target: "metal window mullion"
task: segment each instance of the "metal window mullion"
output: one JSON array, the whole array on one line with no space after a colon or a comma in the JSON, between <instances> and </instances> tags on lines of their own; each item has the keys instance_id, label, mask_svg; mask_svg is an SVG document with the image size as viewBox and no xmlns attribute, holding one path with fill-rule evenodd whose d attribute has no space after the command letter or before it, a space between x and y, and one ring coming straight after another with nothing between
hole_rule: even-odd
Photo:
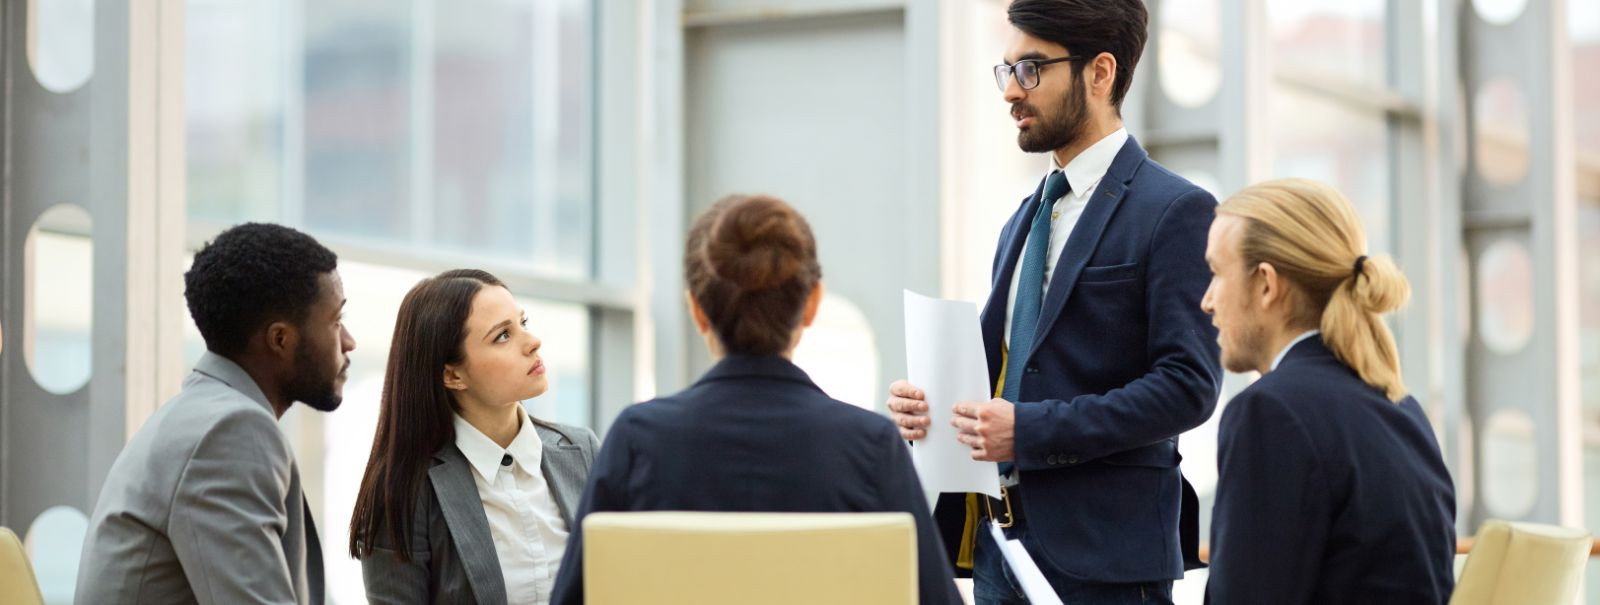
<instances>
[{"instance_id":1,"label":"metal window mullion","mask_svg":"<svg viewBox=\"0 0 1600 605\"><path fill-rule=\"evenodd\" d=\"M1380 111L1416 115L1422 112L1421 106L1402 92L1394 82L1379 86L1365 81L1327 73L1319 73L1300 66L1276 66L1273 71L1271 79L1272 83L1296 89L1357 111ZM1391 59L1390 68L1395 67Z\"/></svg>"},{"instance_id":2,"label":"metal window mullion","mask_svg":"<svg viewBox=\"0 0 1600 605\"><path fill-rule=\"evenodd\" d=\"M687 385L690 379L687 358L690 327L685 319L680 263L686 222L685 141L685 65L686 37L683 0L657 0L651 4L654 14L650 24L653 39L651 61L653 112L647 115L654 138L648 142L652 164L646 167L654 200L641 199L640 210L652 230L646 267L640 278L650 293L649 319L652 337L656 390L663 392L677 391Z\"/></svg>"},{"instance_id":3,"label":"metal window mullion","mask_svg":"<svg viewBox=\"0 0 1600 605\"><path fill-rule=\"evenodd\" d=\"M1428 110L1430 65L1422 4L1413 0L1388 0L1386 10L1387 84L1406 105L1424 108L1418 113L1388 112L1390 191L1389 213L1393 227L1387 245L1412 285L1412 301L1408 309L1395 317L1397 343L1407 387L1433 421L1446 428L1447 408L1454 404L1443 395L1443 360L1441 313L1455 302L1442 296L1440 276L1442 269L1439 239L1455 237L1440 229L1436 219L1441 201L1435 183L1428 177L1441 167L1432 158L1437 151L1429 145L1428 117L1436 114ZM1449 452L1451 431L1439 430L1443 450Z\"/></svg>"},{"instance_id":4,"label":"metal window mullion","mask_svg":"<svg viewBox=\"0 0 1600 605\"><path fill-rule=\"evenodd\" d=\"M628 308L591 306L591 385L588 417L590 426L602 435L611 418L636 398L636 376L645 373L640 365L641 339L639 309L647 305L638 283L643 249L647 247L651 231L637 212L645 185L640 167L646 158L641 126L648 101L641 96L647 84L640 76L648 64L640 59L649 56L648 39L640 34L646 21L635 0L613 3L596 3L590 7L592 66L589 83L594 109L587 115L590 166L587 181L593 194L590 204L591 270L595 281L605 286L629 290Z\"/></svg>"},{"instance_id":5,"label":"metal window mullion","mask_svg":"<svg viewBox=\"0 0 1600 605\"><path fill-rule=\"evenodd\" d=\"M437 45L435 19L435 0L412 0L410 29L408 122L409 138L408 161L410 168L407 208L409 213L408 238L414 244L427 244L435 240L433 211L435 170L434 153L435 148L434 123L435 106L434 65Z\"/></svg>"},{"instance_id":6,"label":"metal window mullion","mask_svg":"<svg viewBox=\"0 0 1600 605\"><path fill-rule=\"evenodd\" d=\"M1456 0L1439 0L1434 3L1435 34L1429 63L1432 69L1428 93L1433 99L1428 109L1431 119L1424 122L1430 151L1430 186L1435 203L1430 218L1439 235L1431 251L1439 260L1432 284L1442 304L1437 309L1438 332L1437 395L1444 403L1441 445L1445 461L1457 485L1457 533L1469 534L1475 530L1478 469L1474 444L1474 422L1467 399L1466 369L1468 340L1458 327L1471 320L1462 316L1460 296L1469 296L1469 274L1463 271L1462 255L1466 251L1463 231L1464 179L1457 158L1465 158L1468 142L1464 111L1459 95L1462 86L1461 23L1463 3Z\"/></svg>"},{"instance_id":7,"label":"metal window mullion","mask_svg":"<svg viewBox=\"0 0 1600 605\"><path fill-rule=\"evenodd\" d=\"M1267 30L1265 0L1237 0L1223 3L1220 28L1220 54L1224 79L1217 98L1220 129L1219 142L1219 177L1223 191L1235 191L1270 174L1270 142L1267 136L1268 104L1271 68L1270 52L1259 52L1270 40Z\"/></svg>"},{"instance_id":8,"label":"metal window mullion","mask_svg":"<svg viewBox=\"0 0 1600 605\"><path fill-rule=\"evenodd\" d=\"M679 8L677 12L682 15L682 26L687 29L770 22L784 20L829 18L848 16L852 17L875 14L888 14L910 9L912 4L921 0L860 0L850 4L815 6L810 2L792 2L787 6L756 6L745 8Z\"/></svg>"},{"instance_id":9,"label":"metal window mullion","mask_svg":"<svg viewBox=\"0 0 1600 605\"><path fill-rule=\"evenodd\" d=\"M305 38L305 10L303 2L290 1L282 3L282 28L286 42L284 46L282 116L281 130L283 146L281 184L277 215L280 223L304 229L306 192L305 169L305 107L304 64L306 59Z\"/></svg>"}]
</instances>

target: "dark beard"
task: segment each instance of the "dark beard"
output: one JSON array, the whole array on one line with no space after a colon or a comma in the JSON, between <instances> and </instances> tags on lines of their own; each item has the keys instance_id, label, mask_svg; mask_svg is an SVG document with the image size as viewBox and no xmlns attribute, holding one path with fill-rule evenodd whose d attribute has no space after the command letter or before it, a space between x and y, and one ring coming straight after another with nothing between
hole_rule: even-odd
<instances>
[{"instance_id":1,"label":"dark beard","mask_svg":"<svg viewBox=\"0 0 1600 605\"><path fill-rule=\"evenodd\" d=\"M345 366L337 372L329 374L324 363L311 359L308 349L303 342L295 354L294 364L295 372L293 379L286 387L286 394L291 401L299 401L319 411L328 412L336 410L342 404L342 395L336 387L337 376L350 366L347 358Z\"/></svg>"},{"instance_id":2,"label":"dark beard","mask_svg":"<svg viewBox=\"0 0 1600 605\"><path fill-rule=\"evenodd\" d=\"M1073 91L1061 99L1053 119L1048 120L1035 112L1029 112L1036 118L1036 123L1027 129L1018 131L1018 144L1022 151L1029 153L1040 153L1053 151L1067 146L1083 137L1088 127L1086 88L1075 78Z\"/></svg>"}]
</instances>

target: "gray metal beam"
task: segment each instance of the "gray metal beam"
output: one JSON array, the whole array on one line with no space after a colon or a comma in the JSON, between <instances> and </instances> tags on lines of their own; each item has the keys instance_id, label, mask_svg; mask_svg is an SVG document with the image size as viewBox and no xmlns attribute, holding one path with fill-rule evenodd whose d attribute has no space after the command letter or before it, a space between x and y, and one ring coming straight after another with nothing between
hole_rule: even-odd
<instances>
[{"instance_id":1,"label":"gray metal beam","mask_svg":"<svg viewBox=\"0 0 1600 605\"><path fill-rule=\"evenodd\" d=\"M1218 96L1219 151L1220 155L1219 178L1223 192L1236 191L1264 177L1268 172L1266 127L1269 63L1269 53L1265 49L1270 39L1266 30L1266 13L1265 0L1233 0L1222 2L1220 46L1224 77Z\"/></svg>"},{"instance_id":2,"label":"gray metal beam","mask_svg":"<svg viewBox=\"0 0 1600 605\"><path fill-rule=\"evenodd\" d=\"M1460 72L1466 99L1469 138L1460 141L1467 149L1462 197L1468 217L1477 212L1510 219L1461 226L1475 279L1490 247L1507 241L1525 247L1529 258L1532 335L1519 347L1515 341L1495 347L1485 335L1487 309L1474 305L1472 338L1467 344L1465 391L1473 436L1480 445L1474 451L1476 467L1483 470L1470 485L1474 492L1462 515L1474 527L1490 516L1581 526L1583 517L1581 419L1577 387L1576 318L1575 198L1572 186L1571 111L1562 99L1567 91L1565 1L1531 2L1510 24L1490 24L1459 2ZM1484 137L1472 121L1480 90L1491 82L1508 81L1525 100L1527 172L1511 183L1497 182L1480 171ZM1495 467L1509 458L1489 453L1490 436L1497 443L1525 444L1533 455L1528 468ZM1532 435L1490 435L1492 416L1502 414L1532 424ZM1489 498L1527 489L1526 480L1534 480L1532 506L1524 510L1510 502L1497 511ZM1473 301L1479 301L1483 283L1473 283ZM1493 116L1498 123L1519 116Z\"/></svg>"},{"instance_id":3,"label":"gray metal beam","mask_svg":"<svg viewBox=\"0 0 1600 605\"><path fill-rule=\"evenodd\" d=\"M26 530L27 524L50 505L69 505L86 512L93 503L100 482L123 441L125 384L119 371L125 347L126 279L124 257L127 245L127 77L128 7L108 2L96 9L94 72L89 82L71 92L57 93L42 88L27 61L28 1L15 0L4 3L0 44L4 46L5 115L4 198L7 219L0 246L5 250L4 313L8 354L0 358L0 433L0 525ZM25 273L23 244L33 223L48 208L65 201L87 208L93 221L94 262L91 367L97 368L86 387L65 395L51 394L35 383L20 354L24 311L29 294L23 286Z\"/></svg>"},{"instance_id":4,"label":"gray metal beam","mask_svg":"<svg viewBox=\"0 0 1600 605\"><path fill-rule=\"evenodd\" d=\"M1442 168L1433 159L1424 122L1417 113L1389 109L1388 127L1391 173L1389 199L1392 241L1385 243L1413 287L1411 305L1395 317L1394 324L1404 378L1409 389L1439 428L1444 426L1446 400L1442 396L1435 343L1439 340L1442 325L1438 319L1447 302L1440 294L1437 278L1441 269L1438 240L1442 238L1457 239L1456 232L1440 232L1435 217L1440 211L1441 201L1427 175ZM1429 94L1427 77L1431 70L1428 41L1423 35L1425 17L1421 3L1404 0L1390 0L1386 11L1387 91L1406 107L1421 107ZM1448 444L1440 443L1447 453Z\"/></svg>"}]
</instances>

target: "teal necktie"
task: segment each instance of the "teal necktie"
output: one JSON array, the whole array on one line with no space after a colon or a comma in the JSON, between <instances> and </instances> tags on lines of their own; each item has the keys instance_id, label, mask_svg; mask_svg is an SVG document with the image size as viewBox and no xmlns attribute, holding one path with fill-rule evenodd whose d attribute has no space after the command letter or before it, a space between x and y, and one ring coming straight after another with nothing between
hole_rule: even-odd
<instances>
[{"instance_id":1,"label":"teal necktie","mask_svg":"<svg viewBox=\"0 0 1600 605\"><path fill-rule=\"evenodd\" d=\"M1011 314L1011 326L1004 381L1001 397L1013 403L1018 403L1021 377L1028 362L1027 356L1032 347L1038 324L1044 290L1043 284L1050 245L1050 236L1053 203L1070 189L1062 172L1058 170L1051 173L1047 178L1038 208L1030 226L1027 243L1022 255L1016 295ZM1012 463L1000 463L1000 472L1007 475L1012 469Z\"/></svg>"}]
</instances>

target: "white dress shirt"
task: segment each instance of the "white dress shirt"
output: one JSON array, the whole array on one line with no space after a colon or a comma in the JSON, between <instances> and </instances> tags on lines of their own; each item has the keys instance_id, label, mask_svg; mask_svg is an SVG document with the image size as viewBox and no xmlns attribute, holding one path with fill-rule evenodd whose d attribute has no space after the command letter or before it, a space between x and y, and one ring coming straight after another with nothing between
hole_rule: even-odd
<instances>
[{"instance_id":1,"label":"white dress shirt","mask_svg":"<svg viewBox=\"0 0 1600 605\"><path fill-rule=\"evenodd\" d=\"M520 430L507 448L502 449L493 441L458 415L454 415L455 443L471 465L503 576L509 603L548 604L569 531L541 470L542 444L530 419L523 410ZM509 454L512 464L503 467L502 461Z\"/></svg>"},{"instance_id":2,"label":"white dress shirt","mask_svg":"<svg viewBox=\"0 0 1600 605\"><path fill-rule=\"evenodd\" d=\"M1125 129L1120 128L1083 151L1064 167L1059 166L1054 153L1050 153L1050 173L1059 170L1064 172L1070 191L1053 202L1050 236L1042 293L1047 293L1052 276L1071 233L1092 195L1129 136ZM1012 328L1012 316L1022 269L1020 255L1011 281L1006 308L1006 320L1002 336L1008 347Z\"/></svg>"},{"instance_id":3,"label":"white dress shirt","mask_svg":"<svg viewBox=\"0 0 1600 605\"><path fill-rule=\"evenodd\" d=\"M1269 371L1276 370L1288 353L1294 346L1311 337L1320 335L1320 330L1312 329L1301 334L1284 346L1282 350L1278 353L1270 367Z\"/></svg>"}]
</instances>

